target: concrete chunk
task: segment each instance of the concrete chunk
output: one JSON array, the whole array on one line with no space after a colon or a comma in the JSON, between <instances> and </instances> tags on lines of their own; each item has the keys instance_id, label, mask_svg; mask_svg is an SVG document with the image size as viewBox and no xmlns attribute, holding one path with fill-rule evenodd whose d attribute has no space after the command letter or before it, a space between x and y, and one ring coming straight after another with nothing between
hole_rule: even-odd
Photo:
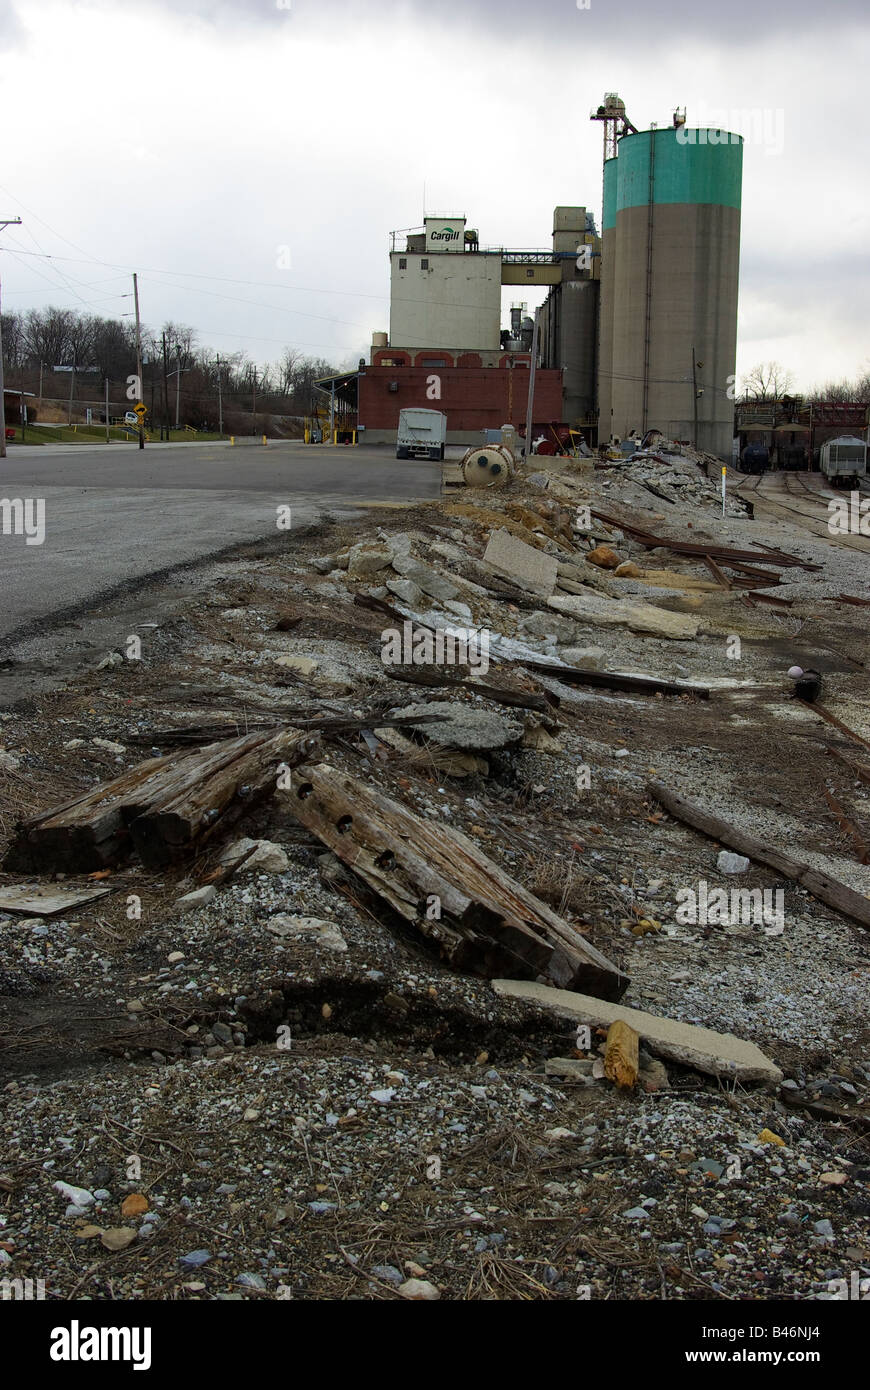
<instances>
[{"instance_id":1,"label":"concrete chunk","mask_svg":"<svg viewBox=\"0 0 870 1390\"><path fill-rule=\"evenodd\" d=\"M637 1032L648 1050L670 1060L716 1076L735 1077L742 1081L780 1082L783 1074L755 1044L735 1037L588 996L530 982L499 979L492 981L493 990L502 997L513 997L551 1009L561 1017L593 1027L609 1027L614 1021L621 1020Z\"/></svg>"},{"instance_id":2,"label":"concrete chunk","mask_svg":"<svg viewBox=\"0 0 870 1390\"><path fill-rule=\"evenodd\" d=\"M557 562L555 558L522 542L505 530L498 530L492 533L483 557L482 565L495 575L508 579L519 587L543 597L549 597L556 586L557 574Z\"/></svg>"},{"instance_id":3,"label":"concrete chunk","mask_svg":"<svg viewBox=\"0 0 870 1390\"><path fill-rule=\"evenodd\" d=\"M392 562L394 555L394 549L388 545L362 542L350 547L348 559L348 573L350 577L363 578L387 568Z\"/></svg>"},{"instance_id":4,"label":"concrete chunk","mask_svg":"<svg viewBox=\"0 0 870 1390\"><path fill-rule=\"evenodd\" d=\"M697 636L699 622L695 618L652 606L618 599L609 600L591 594L566 597L548 597L548 606L569 615L578 621L601 625L626 627L635 632L679 640L691 640Z\"/></svg>"},{"instance_id":5,"label":"concrete chunk","mask_svg":"<svg viewBox=\"0 0 870 1390\"><path fill-rule=\"evenodd\" d=\"M412 580L425 594L441 601L456 599L459 592L455 585L443 575L409 555L395 555L392 561L392 569L403 578Z\"/></svg>"},{"instance_id":6,"label":"concrete chunk","mask_svg":"<svg viewBox=\"0 0 870 1390\"><path fill-rule=\"evenodd\" d=\"M438 714L440 722L420 724L419 730L429 742L441 747L465 749L481 749L500 748L517 741L523 732L520 722L489 711L477 709L464 703L453 701L430 701L411 705L395 710L392 716L405 719L426 718Z\"/></svg>"}]
</instances>

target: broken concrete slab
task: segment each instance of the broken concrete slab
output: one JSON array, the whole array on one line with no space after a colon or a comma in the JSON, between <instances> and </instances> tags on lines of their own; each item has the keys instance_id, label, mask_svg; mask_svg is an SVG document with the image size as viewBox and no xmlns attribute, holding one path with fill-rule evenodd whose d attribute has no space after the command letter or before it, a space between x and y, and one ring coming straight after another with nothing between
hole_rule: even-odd
<instances>
[{"instance_id":1,"label":"broken concrete slab","mask_svg":"<svg viewBox=\"0 0 870 1390\"><path fill-rule=\"evenodd\" d=\"M111 888L103 887L80 890L59 888L55 885L41 886L28 884L0 889L0 910L32 916L47 917L87 904L111 892Z\"/></svg>"},{"instance_id":2,"label":"broken concrete slab","mask_svg":"<svg viewBox=\"0 0 870 1390\"><path fill-rule=\"evenodd\" d=\"M394 547L385 544L361 542L350 547L347 570L350 578L364 578L387 568L394 558Z\"/></svg>"},{"instance_id":3,"label":"broken concrete slab","mask_svg":"<svg viewBox=\"0 0 870 1390\"><path fill-rule=\"evenodd\" d=\"M176 900L176 905L191 908L202 906L213 900L216 895L216 888L212 885L207 885L184 895Z\"/></svg>"},{"instance_id":4,"label":"broken concrete slab","mask_svg":"<svg viewBox=\"0 0 870 1390\"><path fill-rule=\"evenodd\" d=\"M559 654L561 659L568 665L598 669L605 656L605 648L598 646L567 646L562 648Z\"/></svg>"},{"instance_id":5,"label":"broken concrete slab","mask_svg":"<svg viewBox=\"0 0 870 1390\"><path fill-rule=\"evenodd\" d=\"M327 920L293 914L281 914L271 915L266 924L268 930L276 936L311 942L318 947L339 953L347 952L348 947L336 924Z\"/></svg>"},{"instance_id":6,"label":"broken concrete slab","mask_svg":"<svg viewBox=\"0 0 870 1390\"><path fill-rule=\"evenodd\" d=\"M647 605L617 599L607 600L594 595L564 597L549 597L549 606L580 621L592 624L626 627L635 632L677 640L692 640L697 636L699 624L696 618Z\"/></svg>"},{"instance_id":7,"label":"broken concrete slab","mask_svg":"<svg viewBox=\"0 0 870 1390\"><path fill-rule=\"evenodd\" d=\"M521 588L543 597L549 597L555 590L558 572L558 563L555 558L529 546L502 528L492 533L483 557L482 565L493 574L511 581Z\"/></svg>"},{"instance_id":8,"label":"broken concrete slab","mask_svg":"<svg viewBox=\"0 0 870 1390\"><path fill-rule=\"evenodd\" d=\"M411 720L438 714L440 722L420 724L419 728L428 741L442 747L477 750L503 747L517 741L523 734L523 724L491 711L481 710L457 701L431 701L410 705L394 712L392 717Z\"/></svg>"},{"instance_id":9,"label":"broken concrete slab","mask_svg":"<svg viewBox=\"0 0 870 1390\"><path fill-rule=\"evenodd\" d=\"M386 580L386 589L404 602L416 607L420 604L423 598L423 591L414 581L408 578Z\"/></svg>"},{"instance_id":10,"label":"broken concrete slab","mask_svg":"<svg viewBox=\"0 0 870 1390\"><path fill-rule=\"evenodd\" d=\"M224 866L240 865L244 861L245 870L269 873L283 873L289 869L289 859L281 846L269 840L243 837L226 848L221 855L218 862Z\"/></svg>"},{"instance_id":11,"label":"broken concrete slab","mask_svg":"<svg viewBox=\"0 0 870 1390\"><path fill-rule=\"evenodd\" d=\"M273 657L277 664L306 676L311 675L317 669L318 663L315 659L293 654L281 654Z\"/></svg>"},{"instance_id":12,"label":"broken concrete slab","mask_svg":"<svg viewBox=\"0 0 870 1390\"><path fill-rule=\"evenodd\" d=\"M545 1076L572 1080L584 1080L592 1074L593 1058L570 1058L554 1057L545 1059Z\"/></svg>"},{"instance_id":13,"label":"broken concrete slab","mask_svg":"<svg viewBox=\"0 0 870 1390\"><path fill-rule=\"evenodd\" d=\"M559 641L569 642L578 636L577 624L573 620L545 610L537 610L521 617L518 624L518 630L524 636L542 639L552 635Z\"/></svg>"},{"instance_id":14,"label":"broken concrete slab","mask_svg":"<svg viewBox=\"0 0 870 1390\"><path fill-rule=\"evenodd\" d=\"M493 990L502 997L512 997L550 1009L560 1017L595 1027L609 1028L615 1021L622 1021L637 1033L648 1050L662 1057L712 1075L729 1077L742 1081L780 1082L784 1073L754 1044L735 1037L581 994L531 982L505 979L492 980Z\"/></svg>"},{"instance_id":15,"label":"broken concrete slab","mask_svg":"<svg viewBox=\"0 0 870 1390\"><path fill-rule=\"evenodd\" d=\"M414 557L409 555L402 554L393 556L392 569L403 578L412 580L424 593L441 601L452 600L458 597L458 589L451 581Z\"/></svg>"}]
</instances>

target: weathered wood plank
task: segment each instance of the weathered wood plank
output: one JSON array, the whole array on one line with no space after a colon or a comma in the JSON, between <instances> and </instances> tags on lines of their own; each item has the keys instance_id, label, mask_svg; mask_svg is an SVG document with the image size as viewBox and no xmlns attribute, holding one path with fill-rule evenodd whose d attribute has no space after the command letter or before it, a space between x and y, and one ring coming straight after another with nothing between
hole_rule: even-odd
<instances>
[{"instance_id":1,"label":"weathered wood plank","mask_svg":"<svg viewBox=\"0 0 870 1390\"><path fill-rule=\"evenodd\" d=\"M252 733L198 749L151 759L78 797L19 825L4 866L23 871L43 869L84 872L116 861L134 844L147 864L162 865L190 851L195 842L205 841L231 809L238 816L276 783L272 772L282 760L292 766L319 746L317 736L293 729Z\"/></svg>"},{"instance_id":2,"label":"weathered wood plank","mask_svg":"<svg viewBox=\"0 0 870 1390\"><path fill-rule=\"evenodd\" d=\"M489 976L507 965L525 977L543 975L562 984L572 980L604 998L619 998L629 980L571 926L488 859L471 839L455 829L422 818L364 783L322 762L306 766L283 801L284 807L373 888L402 917L436 942L452 964Z\"/></svg>"},{"instance_id":3,"label":"weathered wood plank","mask_svg":"<svg viewBox=\"0 0 870 1390\"><path fill-rule=\"evenodd\" d=\"M652 781L647 784L647 791L675 817L733 850L797 882L816 898L865 928L870 928L870 901L841 882L821 873L747 834L731 824L675 793L660 782Z\"/></svg>"}]
</instances>

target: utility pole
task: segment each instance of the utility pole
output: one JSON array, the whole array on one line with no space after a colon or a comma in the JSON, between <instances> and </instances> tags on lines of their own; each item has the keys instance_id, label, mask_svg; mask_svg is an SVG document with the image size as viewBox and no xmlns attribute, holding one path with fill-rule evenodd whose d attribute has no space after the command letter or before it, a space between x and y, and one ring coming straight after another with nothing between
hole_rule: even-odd
<instances>
[{"instance_id":1,"label":"utility pole","mask_svg":"<svg viewBox=\"0 0 870 1390\"><path fill-rule=\"evenodd\" d=\"M39 370L39 405L41 410L43 393L43 364L40 359Z\"/></svg>"},{"instance_id":2,"label":"utility pole","mask_svg":"<svg viewBox=\"0 0 870 1390\"><path fill-rule=\"evenodd\" d=\"M177 343L175 348L177 365L176 376L176 396L175 427L177 431L180 426L180 391L181 363L181 346Z\"/></svg>"},{"instance_id":3,"label":"utility pole","mask_svg":"<svg viewBox=\"0 0 870 1390\"><path fill-rule=\"evenodd\" d=\"M692 371L693 393L693 419L694 423L693 442L694 448L698 450L698 402L697 373L696 354L694 344L692 350Z\"/></svg>"},{"instance_id":4,"label":"utility pole","mask_svg":"<svg viewBox=\"0 0 870 1390\"><path fill-rule=\"evenodd\" d=\"M219 434L222 438L223 432L222 399L221 360L218 354L216 358L217 370L218 402L219 414Z\"/></svg>"},{"instance_id":5,"label":"utility pole","mask_svg":"<svg viewBox=\"0 0 870 1390\"><path fill-rule=\"evenodd\" d=\"M253 415L252 426L254 435L256 436L256 399L257 377L257 370L255 365L253 371Z\"/></svg>"},{"instance_id":6,"label":"utility pole","mask_svg":"<svg viewBox=\"0 0 870 1390\"><path fill-rule=\"evenodd\" d=\"M539 325L539 314L537 310L535 314L529 374L529 385L526 422L526 439L525 456L527 460L531 455L532 441L534 391Z\"/></svg>"},{"instance_id":7,"label":"utility pole","mask_svg":"<svg viewBox=\"0 0 870 1390\"><path fill-rule=\"evenodd\" d=\"M0 458L6 458L5 413L5 405L2 346L2 308L0 308ZM0 219L0 230L4 230L9 225L19 225L21 221L20 217L15 219Z\"/></svg>"},{"instance_id":8,"label":"utility pole","mask_svg":"<svg viewBox=\"0 0 870 1390\"><path fill-rule=\"evenodd\" d=\"M109 408L109 377L105 377L105 416L106 438L106 443L110 444L110 431Z\"/></svg>"},{"instance_id":9,"label":"utility pole","mask_svg":"<svg viewBox=\"0 0 870 1390\"><path fill-rule=\"evenodd\" d=\"M137 370L137 380L139 399L142 400L142 367L141 334L139 309L138 286L137 274L133 273L136 334ZM145 447L144 430L144 420L140 414L138 433L138 447L142 451Z\"/></svg>"},{"instance_id":10,"label":"utility pole","mask_svg":"<svg viewBox=\"0 0 870 1390\"><path fill-rule=\"evenodd\" d=\"M168 399L168 368L166 335L163 331L162 337L163 377L164 418L166 437L168 442L170 438L170 423Z\"/></svg>"},{"instance_id":11,"label":"utility pole","mask_svg":"<svg viewBox=\"0 0 870 1390\"><path fill-rule=\"evenodd\" d=\"M72 425L72 411L74 391L75 373L75 362L72 363L71 370L71 382L68 409L68 425Z\"/></svg>"}]
</instances>

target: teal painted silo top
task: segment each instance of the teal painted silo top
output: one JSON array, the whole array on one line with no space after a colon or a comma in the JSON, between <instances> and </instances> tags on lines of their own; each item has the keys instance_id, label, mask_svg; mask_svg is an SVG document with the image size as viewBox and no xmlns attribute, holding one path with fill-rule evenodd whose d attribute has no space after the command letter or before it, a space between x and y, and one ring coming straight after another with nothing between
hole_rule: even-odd
<instances>
[{"instance_id":1,"label":"teal painted silo top","mask_svg":"<svg viewBox=\"0 0 870 1390\"><path fill-rule=\"evenodd\" d=\"M682 127L682 140L674 128L640 132L620 139L618 158L606 162L604 170L604 228L614 227L617 212L627 208L647 205L650 200L650 162L652 143L655 139L652 199L655 204L711 204L740 209L741 196L743 139L727 131Z\"/></svg>"}]
</instances>

